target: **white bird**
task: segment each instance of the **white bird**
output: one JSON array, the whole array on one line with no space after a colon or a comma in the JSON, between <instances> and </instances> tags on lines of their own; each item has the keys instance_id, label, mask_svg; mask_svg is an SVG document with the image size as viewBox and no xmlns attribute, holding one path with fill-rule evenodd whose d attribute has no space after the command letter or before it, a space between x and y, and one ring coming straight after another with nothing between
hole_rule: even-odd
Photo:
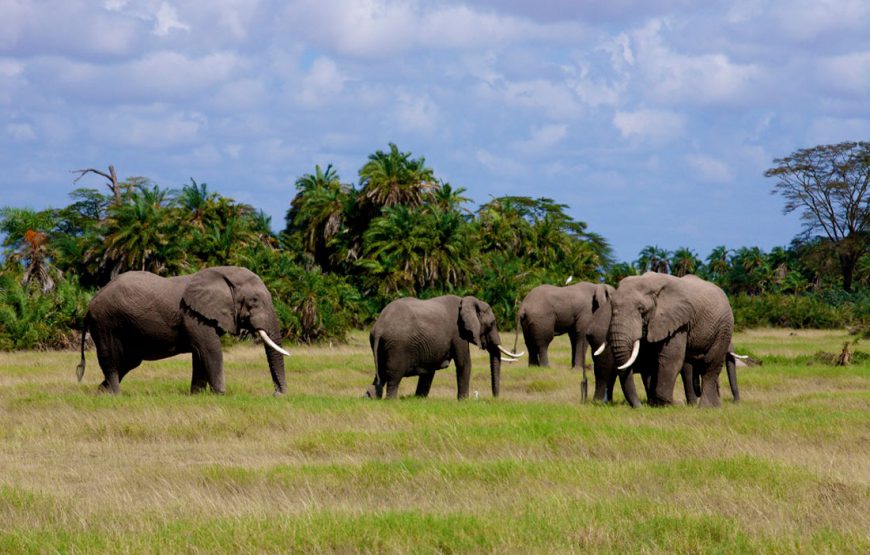
<instances>
[{"instance_id":1,"label":"white bird","mask_svg":"<svg viewBox=\"0 0 870 555\"><path fill-rule=\"evenodd\" d=\"M572 281L573 277L573 275L572 275L568 277L565 283L566 285L570 283Z\"/></svg>"}]
</instances>

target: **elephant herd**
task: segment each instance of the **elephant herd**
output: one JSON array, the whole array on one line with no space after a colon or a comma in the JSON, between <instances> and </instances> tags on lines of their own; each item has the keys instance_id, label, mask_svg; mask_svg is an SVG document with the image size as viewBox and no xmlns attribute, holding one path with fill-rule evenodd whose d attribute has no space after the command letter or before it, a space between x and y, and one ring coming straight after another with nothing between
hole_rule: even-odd
<instances>
[{"instance_id":1,"label":"elephant herd","mask_svg":"<svg viewBox=\"0 0 870 555\"><path fill-rule=\"evenodd\" d=\"M531 291L521 303L517 317L527 346L530 365L549 365L547 348L555 335L569 334L573 366L583 368L582 397L587 398L585 350L592 346L596 401L610 402L617 377L627 402L635 407L640 406L631 373L640 373L650 405L672 404L676 377L680 373L688 402L704 407L720 406L718 378L725 363L735 401L739 399L734 368L736 359L731 342L733 316L726 295L716 286L694 276L677 277L651 272L623 279L617 288L602 284L582 283L561 287L542 285ZM118 394L122 378L144 360L158 360L182 353L192 353L191 393L203 391L207 386L217 393L225 392L220 335L247 332L262 338L276 396L286 393L285 373L278 321L268 289L256 274L242 267L211 267L191 275L165 278L146 272L122 273L91 300L85 318L77 376L80 382L85 370L85 337L90 330L104 378L99 390ZM436 371L455 362L458 399L469 395L471 363L470 347L472 343L489 354L492 395L499 396L501 361L515 362L526 353L514 353L502 346L494 313L487 303L472 296L447 295L431 299L400 298L385 306L369 334L376 374L366 396L396 398L402 377L418 376L416 395L427 397Z\"/></svg>"}]
</instances>

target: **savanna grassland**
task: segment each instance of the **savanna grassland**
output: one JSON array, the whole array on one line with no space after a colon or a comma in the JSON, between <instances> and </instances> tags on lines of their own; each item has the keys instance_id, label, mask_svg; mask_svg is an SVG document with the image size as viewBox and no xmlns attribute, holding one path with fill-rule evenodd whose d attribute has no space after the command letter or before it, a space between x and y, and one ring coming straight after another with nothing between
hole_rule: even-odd
<instances>
[{"instance_id":1,"label":"savanna grassland","mask_svg":"<svg viewBox=\"0 0 870 555\"><path fill-rule=\"evenodd\" d=\"M479 400L455 401L455 373L448 368L437 375L430 398L375 402L360 398L374 371L365 333L354 333L348 346L296 347L287 363L289 395L275 399L261 347L236 345L225 353L227 396L188 396L190 365L188 356L145 364L128 375L117 398L95 394L102 375L92 350L83 383L74 381L78 354L71 352L0 353L0 552L371 552L538 552L667 552L870 553L870 360L867 340L851 347L855 362L846 368L827 365L817 351L837 353L850 338L845 332L754 330L735 336L737 349L764 361L764 366L738 369L743 401L706 412L687 407L629 410L618 391L615 406L579 405L579 372L568 369L569 349L564 336L556 341L552 369L504 365L501 400L491 400L484 352L476 353L472 389L479 391ZM404 380L400 394L411 396L416 379ZM723 400L731 398L723 375Z\"/></svg>"}]
</instances>

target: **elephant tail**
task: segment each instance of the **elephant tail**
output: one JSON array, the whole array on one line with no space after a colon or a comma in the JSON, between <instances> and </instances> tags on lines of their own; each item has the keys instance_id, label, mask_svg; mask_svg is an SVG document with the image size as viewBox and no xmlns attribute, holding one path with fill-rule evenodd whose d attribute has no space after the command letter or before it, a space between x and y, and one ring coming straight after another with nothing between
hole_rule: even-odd
<instances>
[{"instance_id":1,"label":"elephant tail","mask_svg":"<svg viewBox=\"0 0 870 555\"><path fill-rule=\"evenodd\" d=\"M88 326L88 315L86 315L83 326L80 347L81 359L79 363L76 368L76 373L77 381L81 383L85 370L85 345Z\"/></svg>"}]
</instances>

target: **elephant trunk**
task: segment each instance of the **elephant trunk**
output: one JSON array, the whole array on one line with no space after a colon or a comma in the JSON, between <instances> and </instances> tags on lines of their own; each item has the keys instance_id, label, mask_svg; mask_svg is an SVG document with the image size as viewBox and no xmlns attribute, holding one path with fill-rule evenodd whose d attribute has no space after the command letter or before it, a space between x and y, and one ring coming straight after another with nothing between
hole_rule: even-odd
<instances>
[{"instance_id":1,"label":"elephant trunk","mask_svg":"<svg viewBox=\"0 0 870 555\"><path fill-rule=\"evenodd\" d=\"M269 340L268 342L264 336L264 347L268 362L270 372L273 382L275 390L275 395L282 395L286 393L286 381L284 359L283 349L280 350L280 335L277 317L264 329L258 330L261 336L265 334ZM270 341L278 347L278 350L269 344Z\"/></svg>"},{"instance_id":2,"label":"elephant trunk","mask_svg":"<svg viewBox=\"0 0 870 555\"><path fill-rule=\"evenodd\" d=\"M738 402L740 399L739 389L737 381L736 368L736 362L734 354L729 352L726 358L726 368L730 387L734 402Z\"/></svg>"},{"instance_id":3,"label":"elephant trunk","mask_svg":"<svg viewBox=\"0 0 870 555\"><path fill-rule=\"evenodd\" d=\"M623 367L631 359L637 343L640 339L640 330L636 333L632 333L633 330L629 329L623 324L615 320L611 324L607 337L607 342L611 347L615 361L618 367Z\"/></svg>"},{"instance_id":4,"label":"elephant trunk","mask_svg":"<svg viewBox=\"0 0 870 555\"><path fill-rule=\"evenodd\" d=\"M497 347L489 350L492 394L495 399L499 396L500 388L501 353Z\"/></svg>"}]
</instances>

